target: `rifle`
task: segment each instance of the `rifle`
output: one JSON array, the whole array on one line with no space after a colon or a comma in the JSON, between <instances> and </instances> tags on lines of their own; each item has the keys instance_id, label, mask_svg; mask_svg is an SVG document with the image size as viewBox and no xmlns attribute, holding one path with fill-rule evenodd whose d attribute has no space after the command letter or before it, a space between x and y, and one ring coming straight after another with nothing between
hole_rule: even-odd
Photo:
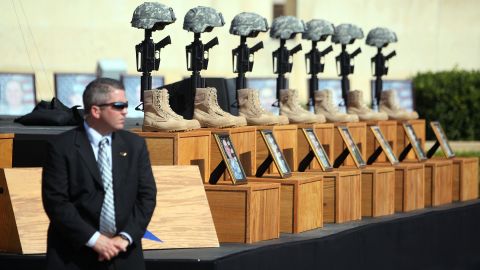
<instances>
[{"instance_id":1,"label":"rifle","mask_svg":"<svg viewBox=\"0 0 480 270\"><path fill-rule=\"evenodd\" d=\"M194 33L194 41L190 45L186 46L186 50L187 70L192 72L191 79L192 77L192 89L199 87L204 87L204 84L201 79L200 75L200 71L208 69L209 54L209 50L213 47L219 44L217 36L208 42L204 45L200 39L200 33Z\"/></svg>"},{"instance_id":2,"label":"rifle","mask_svg":"<svg viewBox=\"0 0 480 270\"><path fill-rule=\"evenodd\" d=\"M152 29L145 29L145 37L143 41L135 46L136 54L136 64L138 72L142 72L141 81L141 94L140 101L143 102L143 95L145 90L150 90L152 87L152 83L151 72L154 70L158 70L160 65L160 53L161 49L172 43L169 35L157 43L154 43L152 37ZM135 108L137 110L141 110L140 108L141 104Z\"/></svg>"},{"instance_id":3,"label":"rifle","mask_svg":"<svg viewBox=\"0 0 480 270\"><path fill-rule=\"evenodd\" d=\"M301 44L299 44L289 51L285 46L286 40L281 38L280 48L273 52L272 54L273 68L274 74L278 74L277 80L277 84L276 95L277 101L271 106L278 106L278 101L280 97L280 90L286 88L286 83L285 74L291 72L293 66L293 62L291 61L291 57L296 53L302 50Z\"/></svg>"},{"instance_id":4,"label":"rifle","mask_svg":"<svg viewBox=\"0 0 480 270\"><path fill-rule=\"evenodd\" d=\"M312 41L312 49L305 55L305 59L307 64L307 73L312 75L309 81L309 100L306 106L315 106L314 96L314 92L318 89L318 79L317 74L323 72L325 64L321 62L323 57L334 50L331 45L324 50L320 52L317 48L317 41Z\"/></svg>"}]
</instances>

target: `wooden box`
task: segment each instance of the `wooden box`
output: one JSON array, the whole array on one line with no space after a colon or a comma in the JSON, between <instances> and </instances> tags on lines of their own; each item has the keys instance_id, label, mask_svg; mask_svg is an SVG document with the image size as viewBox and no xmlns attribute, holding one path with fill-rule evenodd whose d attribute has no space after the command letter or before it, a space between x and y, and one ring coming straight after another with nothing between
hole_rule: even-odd
<instances>
[{"instance_id":1,"label":"wooden box","mask_svg":"<svg viewBox=\"0 0 480 270\"><path fill-rule=\"evenodd\" d=\"M243 127L234 128L218 129L208 129L212 132L211 145L211 152L210 173L214 170L217 165L222 161L222 157L217 144L213 137L213 133L218 132L228 133L235 148L235 150L238 156L246 174L248 176L254 175L256 171L256 127L252 126L247 126ZM228 180L229 178L228 172L220 179Z\"/></svg>"},{"instance_id":2,"label":"wooden box","mask_svg":"<svg viewBox=\"0 0 480 270\"><path fill-rule=\"evenodd\" d=\"M251 182L262 182L277 183L281 184L281 199L280 222L280 232L293 233L297 233L318 228L323 226L323 183L321 174L315 174L295 173L290 177L285 179L281 179L275 176L270 175L259 178L247 178Z\"/></svg>"},{"instance_id":3,"label":"wooden box","mask_svg":"<svg viewBox=\"0 0 480 270\"><path fill-rule=\"evenodd\" d=\"M423 149L425 150L426 133L425 120L423 119L416 119L418 120L413 120L405 121L411 124L417 136L421 143ZM397 121L397 145L396 156L398 157L405 147L410 143L406 134L404 130L402 121ZM407 156L406 155L405 161L417 161L414 150L412 148Z\"/></svg>"},{"instance_id":4,"label":"wooden box","mask_svg":"<svg viewBox=\"0 0 480 270\"><path fill-rule=\"evenodd\" d=\"M216 185L205 184L206 193L219 241L224 242L252 243L264 240L279 238L280 234L280 184L274 183L258 183L253 182L243 185L233 185L225 183L216 184Z\"/></svg>"},{"instance_id":5,"label":"wooden box","mask_svg":"<svg viewBox=\"0 0 480 270\"><path fill-rule=\"evenodd\" d=\"M362 198L361 202L362 208L362 216L375 217L394 214L395 210L395 169L391 166L383 166L375 167L369 166L361 170Z\"/></svg>"},{"instance_id":6,"label":"wooden box","mask_svg":"<svg viewBox=\"0 0 480 270\"><path fill-rule=\"evenodd\" d=\"M425 206L425 184L424 180L425 172L425 168L423 163L411 162L405 162L394 166L395 170L395 212L407 212L419 209L423 209Z\"/></svg>"},{"instance_id":7,"label":"wooden box","mask_svg":"<svg viewBox=\"0 0 480 270\"><path fill-rule=\"evenodd\" d=\"M293 172L298 164L297 155L297 125L280 125L278 126L257 126L257 134L256 139L257 155L256 160L257 168L267 158L268 154L268 150L262 137L259 131L266 129L272 130L276 140L280 148L283 152L285 159ZM268 172L273 174L278 172L273 163Z\"/></svg>"},{"instance_id":8,"label":"wooden box","mask_svg":"<svg viewBox=\"0 0 480 270\"><path fill-rule=\"evenodd\" d=\"M307 171L306 174L319 174L323 176L323 223L342 223L356 220L360 220L362 215L361 210L362 209L361 202L362 191L361 184L361 172L357 169L336 169L331 172Z\"/></svg>"},{"instance_id":9,"label":"wooden box","mask_svg":"<svg viewBox=\"0 0 480 270\"><path fill-rule=\"evenodd\" d=\"M13 142L14 134L8 133L1 133L0 136L0 168L11 168L12 166L13 145Z\"/></svg>"},{"instance_id":10,"label":"wooden box","mask_svg":"<svg viewBox=\"0 0 480 270\"><path fill-rule=\"evenodd\" d=\"M453 161L446 159L430 159L424 163L425 165L425 206L436 206L451 203L453 198L452 194L453 186Z\"/></svg>"},{"instance_id":11,"label":"wooden box","mask_svg":"<svg viewBox=\"0 0 480 270\"><path fill-rule=\"evenodd\" d=\"M453 161L453 171L454 169L453 178L453 201L464 201L468 200L477 199L479 195L478 168L479 163L478 158L474 157L456 157L452 159Z\"/></svg>"},{"instance_id":12,"label":"wooden box","mask_svg":"<svg viewBox=\"0 0 480 270\"><path fill-rule=\"evenodd\" d=\"M381 130L383 135L392 148L393 152L397 154L397 121L391 120L387 120L383 121L367 121L367 132L366 155L366 161L375 151L380 145L376 139L373 133L370 128L371 126L375 125L379 126L380 130ZM387 156L382 152L376 160L374 164L381 163L389 162Z\"/></svg>"},{"instance_id":13,"label":"wooden box","mask_svg":"<svg viewBox=\"0 0 480 270\"><path fill-rule=\"evenodd\" d=\"M337 128L338 126L343 125L347 126L349 129L353 139L357 145L361 153L364 160L366 161L366 122L355 122L353 123L335 123L334 148L334 158L337 158L347 147L344 142ZM343 164L345 166L355 166L355 163L350 154L345 160ZM331 160L332 164L334 163L334 160Z\"/></svg>"},{"instance_id":14,"label":"wooden box","mask_svg":"<svg viewBox=\"0 0 480 270\"><path fill-rule=\"evenodd\" d=\"M180 132L135 132L140 136L145 138L149 152L151 163L153 165L196 165L199 167L202 178L204 182L208 182L210 171L210 166L211 132L207 130L192 130L194 131Z\"/></svg>"},{"instance_id":15,"label":"wooden box","mask_svg":"<svg viewBox=\"0 0 480 270\"><path fill-rule=\"evenodd\" d=\"M334 123L324 123L322 124L308 124L298 125L297 138L297 142L298 152L297 161L301 162L305 156L309 153L310 149L309 145L303 133L302 128L312 128L316 134L318 138L329 158L330 162L332 162L334 157L333 149L334 141ZM309 169L321 169L321 167L317 160L314 158L310 164ZM293 170L297 171L298 163L297 165Z\"/></svg>"}]
</instances>

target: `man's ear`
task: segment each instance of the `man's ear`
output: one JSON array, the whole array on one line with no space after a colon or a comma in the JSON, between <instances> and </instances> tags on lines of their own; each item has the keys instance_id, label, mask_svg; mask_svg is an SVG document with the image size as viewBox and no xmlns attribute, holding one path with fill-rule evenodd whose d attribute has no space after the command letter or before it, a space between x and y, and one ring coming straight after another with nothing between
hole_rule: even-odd
<instances>
[{"instance_id":1,"label":"man's ear","mask_svg":"<svg viewBox=\"0 0 480 270\"><path fill-rule=\"evenodd\" d=\"M100 118L101 108L98 106L92 106L90 110L90 114L93 118L98 119Z\"/></svg>"}]
</instances>

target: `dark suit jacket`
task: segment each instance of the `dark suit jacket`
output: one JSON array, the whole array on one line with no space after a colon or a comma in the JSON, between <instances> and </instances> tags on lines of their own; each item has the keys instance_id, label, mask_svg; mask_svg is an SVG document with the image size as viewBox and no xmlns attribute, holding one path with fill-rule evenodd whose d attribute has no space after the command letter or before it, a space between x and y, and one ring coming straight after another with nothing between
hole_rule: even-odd
<instances>
[{"instance_id":1,"label":"dark suit jacket","mask_svg":"<svg viewBox=\"0 0 480 270\"><path fill-rule=\"evenodd\" d=\"M47 161L43 169L42 186L42 197L45 210L50 220L47 245L47 263L48 269L105 269L105 267L114 265L118 269L144 269L144 265L141 239L152 216L156 202L156 189L145 141L135 134L125 131L118 131L112 134L112 169L117 233L126 231L133 239L133 244L129 246L127 252L121 254L109 263L101 263L97 261L98 257L97 253L85 245L93 234L98 231L100 214L104 196L103 185L92 148L82 124L82 126L59 135L50 143Z\"/></svg>"}]
</instances>

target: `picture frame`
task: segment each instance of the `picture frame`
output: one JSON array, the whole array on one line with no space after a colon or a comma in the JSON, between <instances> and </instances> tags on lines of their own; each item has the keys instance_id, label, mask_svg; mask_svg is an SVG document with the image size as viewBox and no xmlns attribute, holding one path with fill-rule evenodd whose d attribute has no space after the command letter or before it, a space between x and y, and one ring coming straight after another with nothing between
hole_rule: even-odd
<instances>
[{"instance_id":1,"label":"picture frame","mask_svg":"<svg viewBox=\"0 0 480 270\"><path fill-rule=\"evenodd\" d=\"M0 72L0 115L11 116L21 116L30 113L36 105L36 94L35 75L32 73L28 73Z\"/></svg>"},{"instance_id":2,"label":"picture frame","mask_svg":"<svg viewBox=\"0 0 480 270\"><path fill-rule=\"evenodd\" d=\"M66 106L70 108L74 106L79 106L83 108L83 93L87 85L98 77L95 73L54 73L55 97Z\"/></svg>"},{"instance_id":3,"label":"picture frame","mask_svg":"<svg viewBox=\"0 0 480 270\"><path fill-rule=\"evenodd\" d=\"M410 123L404 122L403 125L404 130L417 157L418 161L423 161L428 159L424 150L421 146L420 140L418 138L415 132L413 127Z\"/></svg>"},{"instance_id":4,"label":"picture frame","mask_svg":"<svg viewBox=\"0 0 480 270\"><path fill-rule=\"evenodd\" d=\"M260 132L265 143L268 149L269 153L272 157L275 165L282 179L283 178L287 178L291 176L292 172L274 136L272 130L261 130Z\"/></svg>"},{"instance_id":5,"label":"picture frame","mask_svg":"<svg viewBox=\"0 0 480 270\"><path fill-rule=\"evenodd\" d=\"M352 157L357 168L364 168L366 165L366 163L362 156L362 155L349 130L347 126L337 126L338 129L344 142L346 145Z\"/></svg>"},{"instance_id":6,"label":"picture frame","mask_svg":"<svg viewBox=\"0 0 480 270\"><path fill-rule=\"evenodd\" d=\"M400 163L394 152L392 148L384 136L379 126L374 125L370 127L372 132L374 135L377 141L380 145L383 151L392 165L396 165Z\"/></svg>"},{"instance_id":7,"label":"picture frame","mask_svg":"<svg viewBox=\"0 0 480 270\"><path fill-rule=\"evenodd\" d=\"M333 170L333 167L328 158L328 156L313 129L311 128L302 128L303 133L308 143L321 167L322 171L329 171Z\"/></svg>"},{"instance_id":8,"label":"picture frame","mask_svg":"<svg viewBox=\"0 0 480 270\"><path fill-rule=\"evenodd\" d=\"M223 161L224 161L231 180L234 185L243 184L247 184L247 177L244 170L239 158L234 148L233 144L229 135L225 133L213 133L214 137L218 147L222 156Z\"/></svg>"},{"instance_id":9,"label":"picture frame","mask_svg":"<svg viewBox=\"0 0 480 270\"><path fill-rule=\"evenodd\" d=\"M455 154L449 143L446 135L441 125L438 121L433 121L429 123L431 127L434 132L435 136L441 147L444 154L446 158L451 158L455 157Z\"/></svg>"}]
</instances>

